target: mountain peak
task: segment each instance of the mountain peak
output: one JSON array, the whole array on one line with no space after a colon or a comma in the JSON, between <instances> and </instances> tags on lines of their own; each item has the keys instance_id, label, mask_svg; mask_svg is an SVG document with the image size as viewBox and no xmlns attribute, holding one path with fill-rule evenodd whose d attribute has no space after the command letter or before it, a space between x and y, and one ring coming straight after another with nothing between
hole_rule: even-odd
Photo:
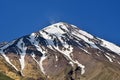
<instances>
[{"instance_id":1,"label":"mountain peak","mask_svg":"<svg viewBox=\"0 0 120 80\"><path fill-rule=\"evenodd\" d=\"M83 76L82 75L88 76L92 73L95 73L101 68L96 66L100 66L102 67L100 71L103 71L97 74L102 74L107 70L102 70L103 68L107 66L112 68L113 64L117 65L113 67L115 67L118 69L118 68L120 64L120 47L114 44L97 37L95 37L87 32L82 30L71 24L69 24L64 22L60 22L51 25L39 31L40 32L33 33L17 39L7 44L1 46L0 49L0 63L2 59L6 60L4 62L9 64L17 73L19 72L23 76L28 77L39 78L39 76L41 76L43 79L45 75L45 79L43 80L79 80L78 78ZM116 69L111 69L117 72L116 74L119 75ZM78 75L78 77L74 77L74 75ZM8 75L12 78L14 76ZM3 71L4 73L9 71ZM61 75L64 73L66 75ZM95 79L90 79L93 80L97 80ZM95 70L94 72L94 68L96 68ZM88 79L90 78L87 78L84 80ZM113 72L110 73L113 74ZM108 76L111 77L111 75Z\"/></svg>"},{"instance_id":2,"label":"mountain peak","mask_svg":"<svg viewBox=\"0 0 120 80\"><path fill-rule=\"evenodd\" d=\"M69 32L71 35L72 32L76 32L80 33L85 36L91 38L93 38L93 36L87 32L80 29L76 26L75 25L64 22L60 22L53 24L41 30L48 32L49 33L64 33Z\"/></svg>"},{"instance_id":3,"label":"mountain peak","mask_svg":"<svg viewBox=\"0 0 120 80\"><path fill-rule=\"evenodd\" d=\"M50 25L59 25L57 26L61 25L70 24L66 22L56 22L58 23L54 23Z\"/></svg>"},{"instance_id":4,"label":"mountain peak","mask_svg":"<svg viewBox=\"0 0 120 80\"><path fill-rule=\"evenodd\" d=\"M63 34L69 32L69 27L71 27L67 25L70 25L64 22L58 22L60 23L56 23L49 26L41 30L40 29L40 34L42 30L43 31L46 32L50 34L54 34L58 35Z\"/></svg>"}]
</instances>

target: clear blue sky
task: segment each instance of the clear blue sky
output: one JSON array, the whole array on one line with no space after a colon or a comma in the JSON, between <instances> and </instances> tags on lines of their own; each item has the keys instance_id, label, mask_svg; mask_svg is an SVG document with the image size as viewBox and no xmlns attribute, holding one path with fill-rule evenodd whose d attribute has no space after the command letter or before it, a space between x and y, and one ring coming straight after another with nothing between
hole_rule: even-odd
<instances>
[{"instance_id":1,"label":"clear blue sky","mask_svg":"<svg viewBox=\"0 0 120 80\"><path fill-rule=\"evenodd\" d=\"M80 27L80 28L89 32L90 33L95 35L99 37L115 43L120 45L120 0L0 0L0 42L5 41L10 41L17 38L22 36L39 30L51 24L49 23L53 21L57 22L61 21L73 24Z\"/></svg>"}]
</instances>

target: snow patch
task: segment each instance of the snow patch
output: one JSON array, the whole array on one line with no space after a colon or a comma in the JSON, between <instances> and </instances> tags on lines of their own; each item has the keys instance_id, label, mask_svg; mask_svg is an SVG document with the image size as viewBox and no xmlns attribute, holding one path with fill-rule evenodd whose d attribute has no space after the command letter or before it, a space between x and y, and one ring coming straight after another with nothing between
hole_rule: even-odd
<instances>
[{"instance_id":1,"label":"snow patch","mask_svg":"<svg viewBox=\"0 0 120 80\"><path fill-rule=\"evenodd\" d=\"M85 72L85 68L84 70L85 66L81 64L76 60L75 62L71 57L70 54L71 53L73 52L73 47L69 45L69 50L60 50L57 45L57 47L54 47L56 50L63 54L70 60L69 65L70 63L73 67L75 63L76 64L81 68L81 74L84 74ZM66 45L67 45L67 44L66 43Z\"/></svg>"},{"instance_id":2,"label":"snow patch","mask_svg":"<svg viewBox=\"0 0 120 80\"><path fill-rule=\"evenodd\" d=\"M105 55L107 59L111 62L113 62L113 61L109 56Z\"/></svg>"},{"instance_id":3,"label":"snow patch","mask_svg":"<svg viewBox=\"0 0 120 80\"><path fill-rule=\"evenodd\" d=\"M107 48L116 53L119 55L120 55L120 47L119 47L114 44L107 41L103 39L98 38L104 43L101 44L102 46Z\"/></svg>"},{"instance_id":4,"label":"snow patch","mask_svg":"<svg viewBox=\"0 0 120 80\"><path fill-rule=\"evenodd\" d=\"M8 47L14 43L15 41L15 40L11 42L0 48L2 51L3 53L3 49L7 48Z\"/></svg>"},{"instance_id":5,"label":"snow patch","mask_svg":"<svg viewBox=\"0 0 120 80\"><path fill-rule=\"evenodd\" d=\"M3 50L11 45L15 42L15 40L13 41L12 42L7 44L4 46L0 48L0 52L1 54L10 65L17 71L19 70L11 63L9 59L5 54L3 51Z\"/></svg>"},{"instance_id":6,"label":"snow patch","mask_svg":"<svg viewBox=\"0 0 120 80\"><path fill-rule=\"evenodd\" d=\"M100 55L96 53L98 57L99 55L100 57Z\"/></svg>"},{"instance_id":7,"label":"snow patch","mask_svg":"<svg viewBox=\"0 0 120 80\"><path fill-rule=\"evenodd\" d=\"M56 36L60 36L65 33L67 33L63 31L60 27L60 26L66 30L68 29L64 27L67 27L63 25L64 24L58 23L56 24L51 25L46 28L42 29L45 31L49 33L50 34L55 34Z\"/></svg>"},{"instance_id":8,"label":"snow patch","mask_svg":"<svg viewBox=\"0 0 120 80\"><path fill-rule=\"evenodd\" d=\"M24 74L22 72L25 66L25 58L27 47L26 47L24 42L23 41L23 37L22 40L21 38L17 44L17 47L22 51L19 51L20 55L20 59L19 59L21 66L21 73Z\"/></svg>"},{"instance_id":9,"label":"snow patch","mask_svg":"<svg viewBox=\"0 0 120 80\"><path fill-rule=\"evenodd\" d=\"M92 54L86 50L82 48L79 49L81 49L85 52L89 54Z\"/></svg>"},{"instance_id":10,"label":"snow patch","mask_svg":"<svg viewBox=\"0 0 120 80\"><path fill-rule=\"evenodd\" d=\"M48 57L44 55L43 55L40 60L39 63L35 58L35 54L33 52L31 55L33 59L34 61L35 59L35 61L40 67L42 73L45 74L45 72L43 66L43 61Z\"/></svg>"},{"instance_id":11,"label":"snow patch","mask_svg":"<svg viewBox=\"0 0 120 80\"><path fill-rule=\"evenodd\" d=\"M40 31L40 35L41 34L43 38L45 38L51 48L51 45L54 45L53 41L51 37L52 36L50 36L44 32Z\"/></svg>"},{"instance_id":12,"label":"snow patch","mask_svg":"<svg viewBox=\"0 0 120 80\"><path fill-rule=\"evenodd\" d=\"M43 61L48 57L44 55L43 55L40 60L40 68L43 74L45 74L44 68L43 67L43 63L42 65Z\"/></svg>"},{"instance_id":13,"label":"snow patch","mask_svg":"<svg viewBox=\"0 0 120 80\"><path fill-rule=\"evenodd\" d=\"M114 58L116 58L114 55L107 53L106 54L113 57Z\"/></svg>"},{"instance_id":14,"label":"snow patch","mask_svg":"<svg viewBox=\"0 0 120 80\"><path fill-rule=\"evenodd\" d=\"M79 30L79 33L84 36L89 37L87 38L93 39L94 37L90 34L82 30ZM70 26L77 28L77 26L73 25Z\"/></svg>"},{"instance_id":15,"label":"snow patch","mask_svg":"<svg viewBox=\"0 0 120 80\"><path fill-rule=\"evenodd\" d=\"M39 65L39 62L34 58L36 57L34 53L31 54L31 55L34 61Z\"/></svg>"},{"instance_id":16,"label":"snow patch","mask_svg":"<svg viewBox=\"0 0 120 80\"><path fill-rule=\"evenodd\" d=\"M79 65L78 66L81 68L81 74L84 74L85 72L85 68L84 70L85 66L81 64L77 61L73 62Z\"/></svg>"},{"instance_id":17,"label":"snow patch","mask_svg":"<svg viewBox=\"0 0 120 80\"><path fill-rule=\"evenodd\" d=\"M70 60L69 64L73 67L74 67L73 61L72 63Z\"/></svg>"},{"instance_id":18,"label":"snow patch","mask_svg":"<svg viewBox=\"0 0 120 80\"><path fill-rule=\"evenodd\" d=\"M1 54L10 65L17 71L19 70L12 64L7 56L3 53Z\"/></svg>"},{"instance_id":19,"label":"snow patch","mask_svg":"<svg viewBox=\"0 0 120 80\"><path fill-rule=\"evenodd\" d=\"M56 57L56 61L58 61L58 56L56 54L55 59Z\"/></svg>"},{"instance_id":20,"label":"snow patch","mask_svg":"<svg viewBox=\"0 0 120 80\"><path fill-rule=\"evenodd\" d=\"M120 64L119 60L118 63L119 64Z\"/></svg>"},{"instance_id":21,"label":"snow patch","mask_svg":"<svg viewBox=\"0 0 120 80\"><path fill-rule=\"evenodd\" d=\"M54 66L57 67L57 65Z\"/></svg>"},{"instance_id":22,"label":"snow patch","mask_svg":"<svg viewBox=\"0 0 120 80\"><path fill-rule=\"evenodd\" d=\"M89 39L79 33L75 32L72 32L73 35L78 37L85 41L85 42L89 44L94 48L99 49L95 44L95 43L89 40L87 40Z\"/></svg>"},{"instance_id":23,"label":"snow patch","mask_svg":"<svg viewBox=\"0 0 120 80\"><path fill-rule=\"evenodd\" d=\"M45 50L43 51L39 44L39 42L35 40L35 36L31 34L30 37L30 39L29 39L31 43L35 46L37 50L43 54L43 55L40 60L39 62L35 59L35 55L33 54L31 55L36 62L38 63L43 74L45 74L45 72L43 66L43 61L48 57L46 56L45 55L46 51ZM44 35L44 37L48 38L47 35ZM41 31L40 33L43 35L43 33Z\"/></svg>"},{"instance_id":24,"label":"snow patch","mask_svg":"<svg viewBox=\"0 0 120 80\"><path fill-rule=\"evenodd\" d=\"M82 30L79 30L80 33L85 36L91 39L95 38L90 34Z\"/></svg>"},{"instance_id":25,"label":"snow patch","mask_svg":"<svg viewBox=\"0 0 120 80\"><path fill-rule=\"evenodd\" d=\"M25 59L24 61L25 55L20 55L20 60L19 58L21 65L21 70L23 70L25 66Z\"/></svg>"}]
</instances>

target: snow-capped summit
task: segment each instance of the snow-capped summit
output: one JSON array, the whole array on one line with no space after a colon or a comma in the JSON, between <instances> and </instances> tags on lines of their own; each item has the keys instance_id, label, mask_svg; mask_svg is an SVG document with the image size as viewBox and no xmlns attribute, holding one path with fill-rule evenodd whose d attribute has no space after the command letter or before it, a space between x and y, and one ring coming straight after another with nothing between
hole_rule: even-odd
<instances>
[{"instance_id":1,"label":"snow-capped summit","mask_svg":"<svg viewBox=\"0 0 120 80\"><path fill-rule=\"evenodd\" d=\"M96 37L92 35L87 32L80 29L76 26L67 23L61 22L59 22L51 25L37 32L32 33L29 35L24 36L17 39L0 47L0 61L5 61L2 63L0 63L0 65L5 65L6 63L10 67L6 66L5 70L4 68L0 68L0 72L2 70L6 75L14 79L21 79L22 75L24 80L24 78L31 78L36 79L40 78L44 80L77 80L81 79L86 80L95 80L99 78L101 80L103 79L104 75L106 75L111 78L108 79L111 80L115 78L118 78L115 80L120 80L120 77L115 76L115 75L113 77L110 75L114 73L119 76L120 71L118 71L120 67L120 47L112 43L100 38ZM8 72L9 72L13 73L12 74L13 75L7 73ZM9 68L11 68L14 70L9 70ZM107 74L109 71L111 74ZM95 72L98 75L94 75ZM17 77L13 76L14 75L18 76ZM102 68L106 67L106 69ZM7 71L6 70L7 67Z\"/></svg>"}]
</instances>

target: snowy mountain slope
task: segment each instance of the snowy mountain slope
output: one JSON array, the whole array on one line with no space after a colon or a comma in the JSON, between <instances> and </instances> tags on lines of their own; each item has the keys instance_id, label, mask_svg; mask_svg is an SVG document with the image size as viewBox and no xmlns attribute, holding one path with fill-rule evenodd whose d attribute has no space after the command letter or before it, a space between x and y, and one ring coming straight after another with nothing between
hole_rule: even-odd
<instances>
[{"instance_id":1,"label":"snowy mountain slope","mask_svg":"<svg viewBox=\"0 0 120 80\"><path fill-rule=\"evenodd\" d=\"M55 75L59 75L58 74L63 76L63 73L65 70L70 68L71 69L66 72L69 74L64 74L65 75L69 77L66 77L70 79L69 80L79 80L79 77L83 76L81 75L86 75L91 72L92 68L93 67L94 67L99 64L95 63L95 62L102 63L102 65L107 62L110 65L115 65L115 67L119 69L120 63L120 47L114 44L100 38L93 36L90 34L80 29L73 25L62 22L60 22L55 24L54 24L47 27L37 32L33 33L29 35L24 36L13 41L9 43L8 43L0 48L0 53L2 57L3 58L4 58L7 63L18 72L20 72L21 75L25 77L29 77L33 76L33 78L39 78L38 75L39 74L46 79L50 80L55 79ZM39 71L37 74L33 73L35 70ZM69 79L63 78L62 80L68 80ZM73 74L79 76L73 76ZM29 70L29 67L31 71L27 71ZM68 72L71 71L72 69L72 72ZM10 76L11 78L11 75L7 75ZM33 68L36 67L36 69ZM34 74L35 76L32 75ZM85 80L87 79L82 79ZM91 64L90 62L91 60Z\"/></svg>"}]
</instances>

